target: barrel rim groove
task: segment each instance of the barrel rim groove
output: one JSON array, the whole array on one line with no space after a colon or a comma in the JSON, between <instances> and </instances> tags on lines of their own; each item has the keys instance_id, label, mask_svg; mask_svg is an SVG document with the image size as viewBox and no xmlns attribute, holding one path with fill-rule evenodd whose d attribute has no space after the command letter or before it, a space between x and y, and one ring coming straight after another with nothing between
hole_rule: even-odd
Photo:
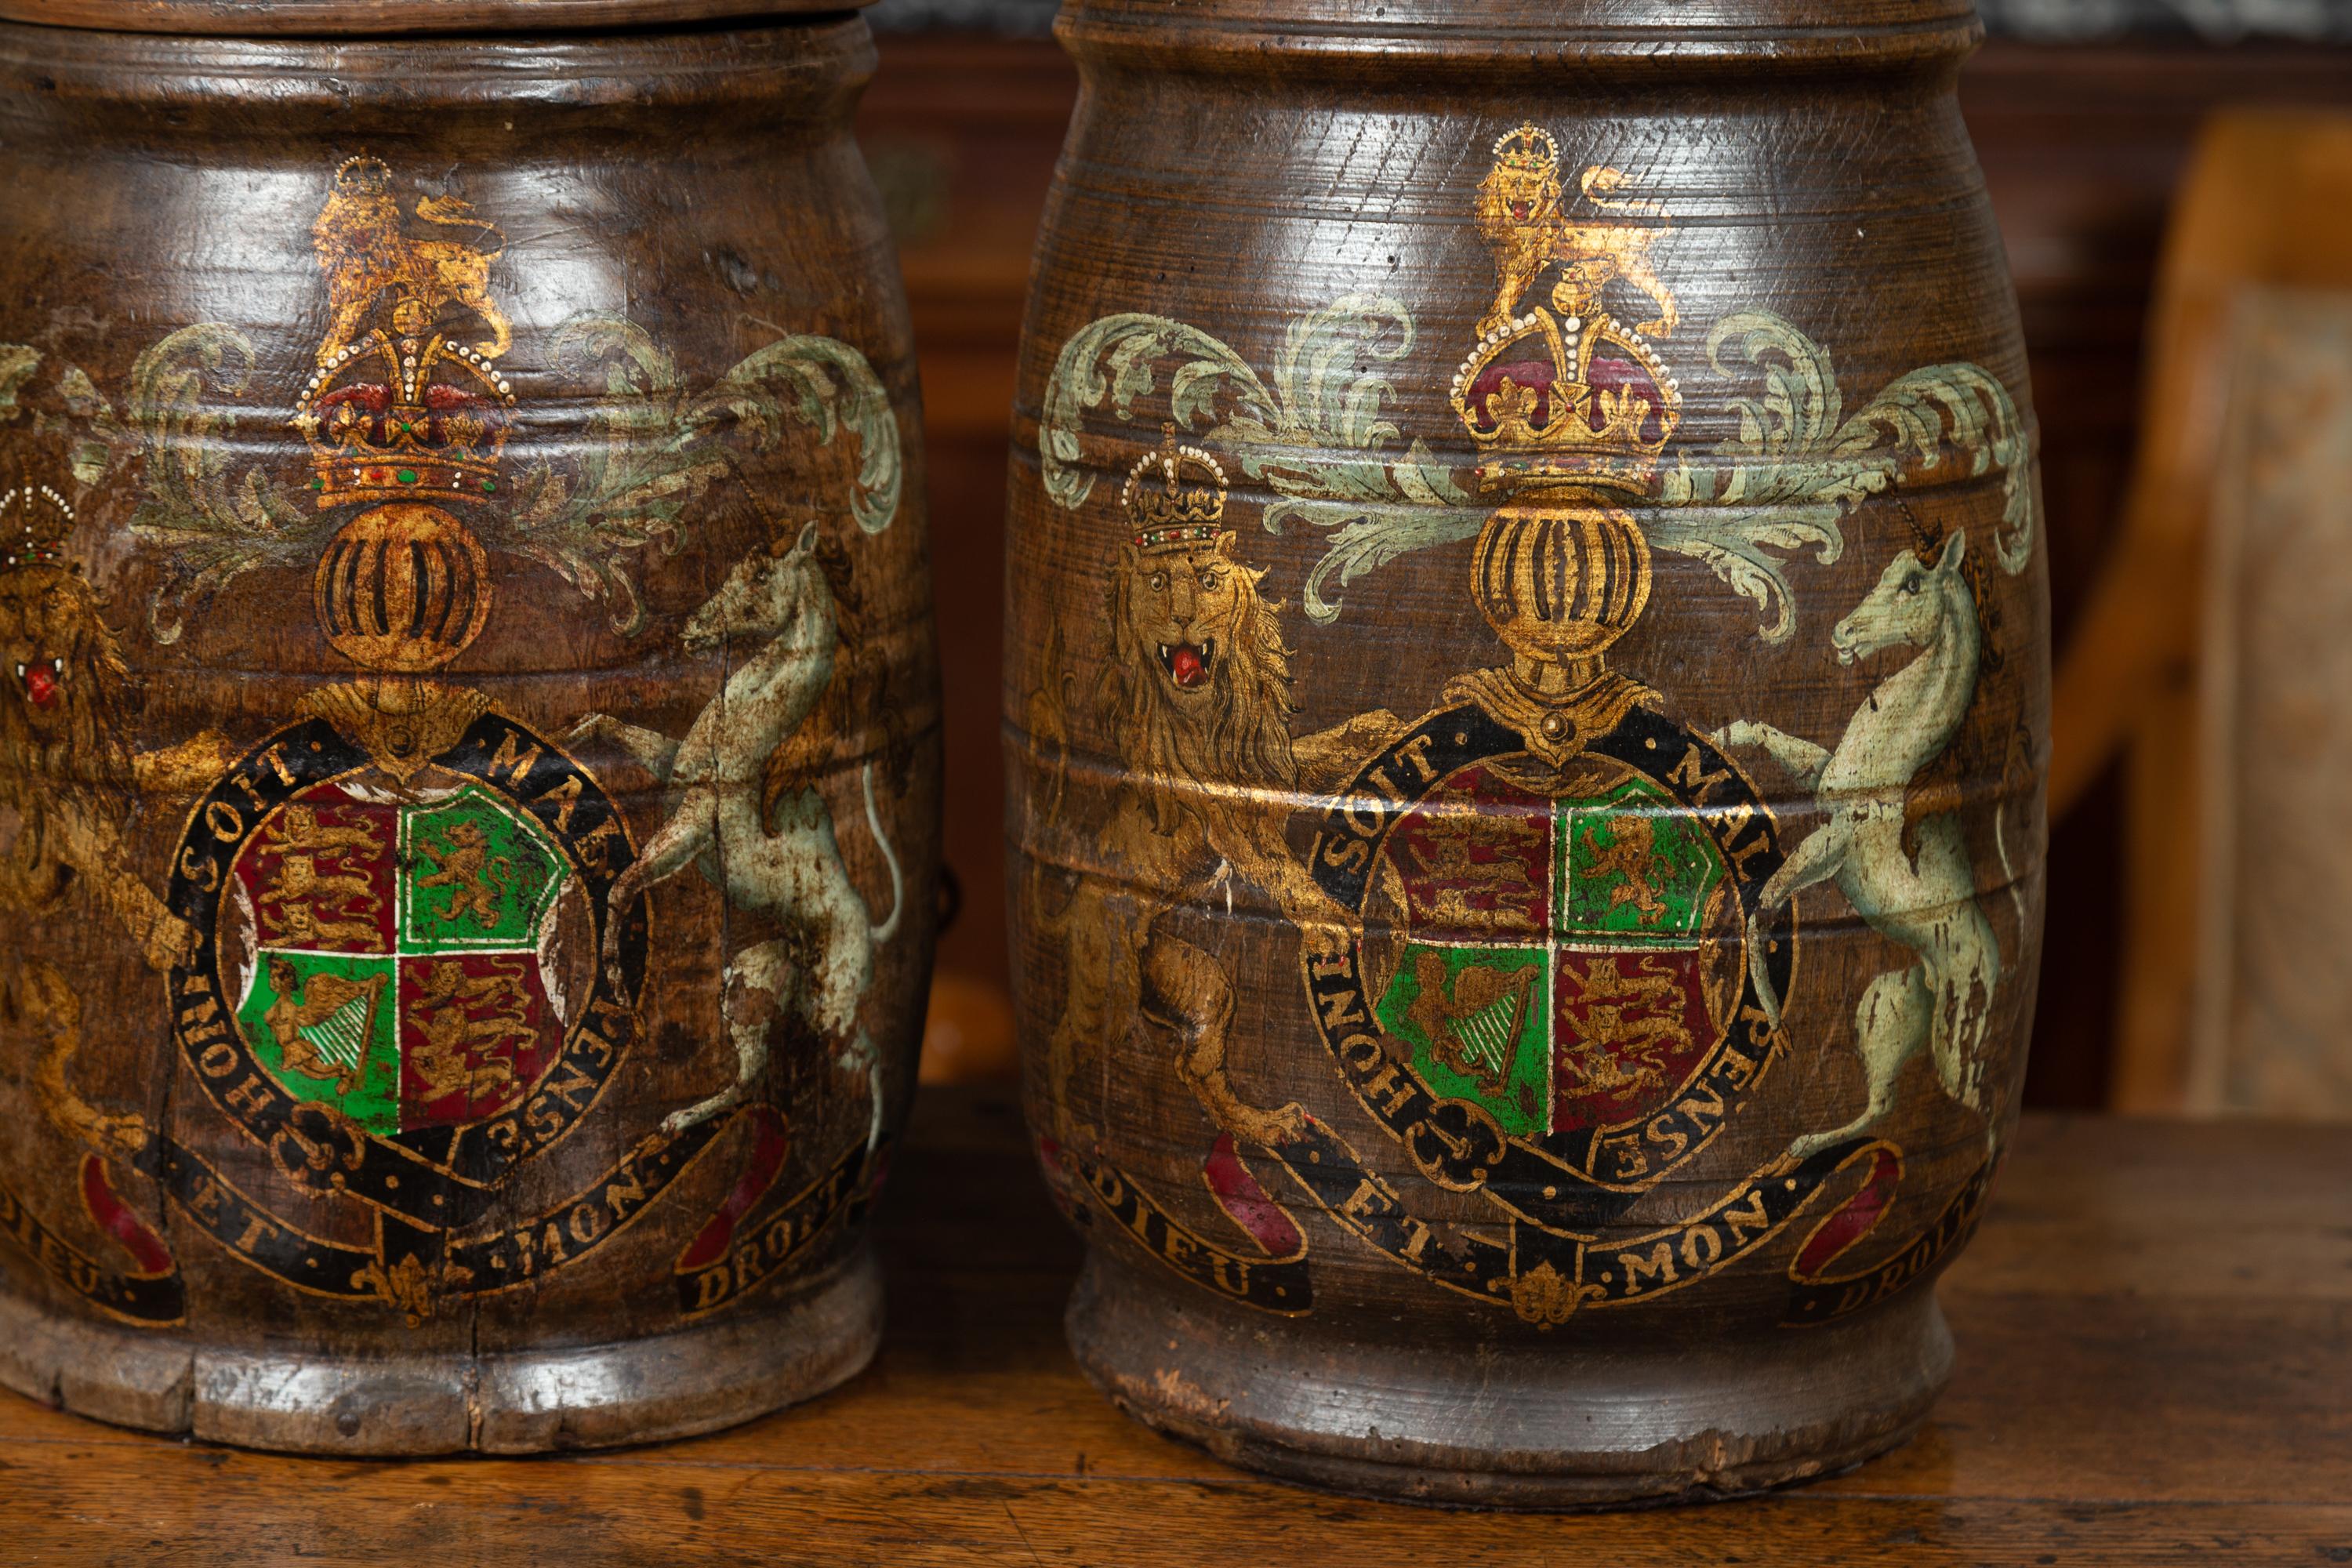
<instances>
[{"instance_id":1,"label":"barrel rim groove","mask_svg":"<svg viewBox=\"0 0 2352 1568\"><path fill-rule=\"evenodd\" d=\"M381 108L493 112L677 111L755 106L772 118L825 124L842 118L873 76L877 59L870 30L860 16L842 10L785 25L724 30L530 36L317 37L188 35L45 26L8 18L8 0L0 0L0 81L9 86L7 121L36 127L63 107L131 103L163 108L242 105L263 100L276 111Z\"/></svg>"},{"instance_id":2,"label":"barrel rim groove","mask_svg":"<svg viewBox=\"0 0 2352 1568\"><path fill-rule=\"evenodd\" d=\"M1880 8L1903 14L1869 24L1836 16L1835 9L1779 0L1788 18L1679 26L1566 22L1553 6L1503 4L1471 8L1469 17L1421 16L1426 5L1400 3L1379 23L1344 21L1341 0L1272 0L1236 14L1217 15L1231 0L1215 0L1172 14L1138 0L1067 0L1055 24L1055 37L1079 61L1218 74L1290 74L1303 66L1327 65L1357 86L1370 80L1409 87L1468 76L1492 86L1540 79L1557 87L1563 70L1591 78L1633 79L1721 79L1768 68L1785 82L1790 76L1897 73L1953 68L1981 44L1985 31L1969 0L1889 0Z\"/></svg>"},{"instance_id":3,"label":"barrel rim groove","mask_svg":"<svg viewBox=\"0 0 2352 1568\"><path fill-rule=\"evenodd\" d=\"M0 0L0 20L53 27L174 37L394 38L465 34L527 33L531 35L716 24L751 26L766 21L814 22L859 11L873 0L474 0L474 4L416 4L412 0Z\"/></svg>"}]
</instances>

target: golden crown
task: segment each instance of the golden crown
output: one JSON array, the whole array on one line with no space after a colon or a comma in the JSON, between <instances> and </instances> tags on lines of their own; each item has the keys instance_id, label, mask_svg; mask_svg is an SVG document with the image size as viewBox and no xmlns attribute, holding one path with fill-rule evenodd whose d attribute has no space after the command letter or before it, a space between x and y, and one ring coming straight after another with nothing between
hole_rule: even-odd
<instances>
[{"instance_id":1,"label":"golden crown","mask_svg":"<svg viewBox=\"0 0 2352 1568\"><path fill-rule=\"evenodd\" d=\"M1457 373L1451 389L1452 404L1484 455L1480 476L1490 485L1573 481L1639 493L1646 489L1680 416L1679 384L1641 335L1602 312L1587 320L1538 308L1486 331Z\"/></svg>"},{"instance_id":2,"label":"golden crown","mask_svg":"<svg viewBox=\"0 0 2352 1568\"><path fill-rule=\"evenodd\" d=\"M0 572L36 566L60 566L66 563L66 543L77 521L74 510L59 493L46 484L36 484L28 476L0 496Z\"/></svg>"},{"instance_id":3,"label":"golden crown","mask_svg":"<svg viewBox=\"0 0 2352 1568\"><path fill-rule=\"evenodd\" d=\"M1556 174L1561 162L1558 142L1549 132L1531 123L1526 123L1498 138L1493 147L1494 157L1499 166L1528 173Z\"/></svg>"},{"instance_id":4,"label":"golden crown","mask_svg":"<svg viewBox=\"0 0 2352 1568\"><path fill-rule=\"evenodd\" d=\"M494 499L516 399L508 377L488 355L432 331L429 310L419 300L404 296L392 309L390 331L379 327L337 351L309 378L291 422L312 449L313 493L321 510L357 502L416 500L481 502Z\"/></svg>"},{"instance_id":5,"label":"golden crown","mask_svg":"<svg viewBox=\"0 0 2352 1568\"><path fill-rule=\"evenodd\" d=\"M1165 425L1162 446L1138 461L1130 470L1120 499L1133 528L1132 543L1145 552L1186 548L1216 538L1222 523L1229 487L1224 470L1203 448L1177 443L1175 425Z\"/></svg>"},{"instance_id":6,"label":"golden crown","mask_svg":"<svg viewBox=\"0 0 2352 1568\"><path fill-rule=\"evenodd\" d=\"M364 153L346 159L338 166L332 177L332 185L339 191L350 194L375 194L389 191L394 178L389 166L380 160Z\"/></svg>"}]
</instances>

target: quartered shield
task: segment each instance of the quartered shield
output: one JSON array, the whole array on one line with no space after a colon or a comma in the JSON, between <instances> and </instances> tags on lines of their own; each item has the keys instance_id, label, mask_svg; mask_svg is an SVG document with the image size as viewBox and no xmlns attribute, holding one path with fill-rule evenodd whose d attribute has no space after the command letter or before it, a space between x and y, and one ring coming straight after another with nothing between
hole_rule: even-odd
<instances>
[{"instance_id":1,"label":"quartered shield","mask_svg":"<svg viewBox=\"0 0 2352 1568\"><path fill-rule=\"evenodd\" d=\"M1374 1010L1383 1032L1408 1050L1413 1071L1437 1097L1475 1102L1509 1136L1541 1145L1635 1121L1669 1100L1696 1073L1723 1032L1726 1005L1738 988L1738 930L1725 856L1696 817L1643 773L1589 757L1554 795L1490 762L1462 768L1439 781L1388 832L1376 880L1390 895L1391 963Z\"/></svg>"},{"instance_id":2,"label":"quartered shield","mask_svg":"<svg viewBox=\"0 0 2352 1568\"><path fill-rule=\"evenodd\" d=\"M234 868L238 901L251 920L251 953L236 1016L256 1058L295 1099L329 1105L365 1131L383 1136L475 1122L510 1109L555 1061L564 1037L555 917L574 874L544 827L503 796L471 782L430 802L390 802L337 784L318 784L295 796L248 839Z\"/></svg>"}]
</instances>

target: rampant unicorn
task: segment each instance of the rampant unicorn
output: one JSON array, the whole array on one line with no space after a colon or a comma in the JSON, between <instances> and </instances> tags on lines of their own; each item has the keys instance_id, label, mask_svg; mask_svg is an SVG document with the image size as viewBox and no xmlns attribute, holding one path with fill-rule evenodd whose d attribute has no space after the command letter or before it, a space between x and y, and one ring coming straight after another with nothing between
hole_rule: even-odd
<instances>
[{"instance_id":1,"label":"rampant unicorn","mask_svg":"<svg viewBox=\"0 0 2352 1568\"><path fill-rule=\"evenodd\" d=\"M1750 966L1764 1008L1777 1026L1782 1005L1765 968L1764 926L1771 913L1805 888L1833 879L1855 912L1874 930L1915 952L1917 962L1880 974L1867 987L1855 1011L1857 1048L1867 1077L1867 1104L1845 1126L1797 1138L1790 1152L1801 1158L1858 1133L1885 1111L1901 1068L1925 1045L1947 1094L1985 1117L1990 1145L1995 1119L1983 1099L1983 1049L2002 963L1996 936L1975 895L1975 882L1958 820L1948 811L1926 817L1916 826L1916 857L1905 848L1906 801L1912 778L1950 745L1973 700L1983 639L1974 594L1961 570L1966 537L1956 531L1936 549L1906 550L1888 565L1873 592L1833 629L1832 642L1840 662L1850 666L1891 647L1916 648L1918 654L1877 687L1853 715L1833 752L1760 721L1735 721L1711 737L1718 746L1759 746L1816 795L1829 821L1802 840L1766 886L1747 933ZM1995 837L2006 873L2009 855L1997 817Z\"/></svg>"},{"instance_id":2,"label":"rampant unicorn","mask_svg":"<svg viewBox=\"0 0 2352 1568\"><path fill-rule=\"evenodd\" d=\"M782 540L740 562L682 630L686 650L703 655L741 639L765 640L730 676L679 742L597 712L583 720L565 736L568 744L599 738L616 742L681 795L675 812L611 889L604 961L617 964L620 915L644 892L695 863L737 910L774 915L787 932L736 953L725 968L722 1009L739 1059L730 1086L667 1119L663 1131L673 1135L742 1103L767 1062L770 1017L796 1014L838 1047L843 1067L866 1073L871 1098L868 1149L878 1143L884 1121L879 1058L857 1013L873 979L877 951L896 934L906 902L901 868L877 815L871 760L862 774L866 817L887 867L893 904L887 918L877 923L847 874L825 799L795 764L795 737L834 677L839 634L835 603L816 555L818 529L812 521L790 545Z\"/></svg>"}]
</instances>

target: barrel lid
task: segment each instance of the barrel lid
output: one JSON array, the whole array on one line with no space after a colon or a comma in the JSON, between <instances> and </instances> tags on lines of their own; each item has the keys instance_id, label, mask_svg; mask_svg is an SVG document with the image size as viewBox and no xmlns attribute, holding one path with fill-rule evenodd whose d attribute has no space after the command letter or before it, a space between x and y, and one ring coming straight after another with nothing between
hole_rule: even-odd
<instances>
[{"instance_id":1,"label":"barrel lid","mask_svg":"<svg viewBox=\"0 0 2352 1568\"><path fill-rule=\"evenodd\" d=\"M0 20L121 32L233 37L367 37L601 30L843 13L860 8L871 0L0 0Z\"/></svg>"},{"instance_id":2,"label":"barrel lid","mask_svg":"<svg viewBox=\"0 0 2352 1568\"><path fill-rule=\"evenodd\" d=\"M1354 58L1371 69L1410 62L1433 65L1652 62L1830 65L1954 56L1972 48L1982 36L1972 0L1483 0L1468 5L1460 0L1066 0L1057 31L1076 49L1249 55L1262 61L1293 56Z\"/></svg>"}]
</instances>

